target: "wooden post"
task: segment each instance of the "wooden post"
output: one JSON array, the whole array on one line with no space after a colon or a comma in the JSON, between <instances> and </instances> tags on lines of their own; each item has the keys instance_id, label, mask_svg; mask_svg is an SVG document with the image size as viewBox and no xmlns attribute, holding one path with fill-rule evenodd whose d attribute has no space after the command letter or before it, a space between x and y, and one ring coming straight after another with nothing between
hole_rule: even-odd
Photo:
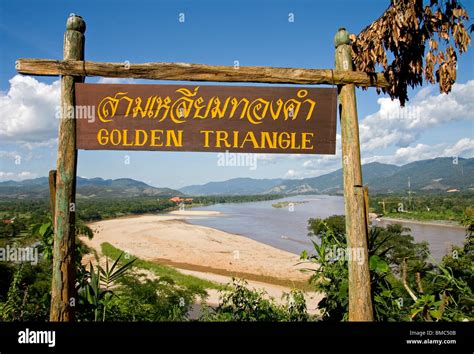
<instances>
[{"instance_id":1,"label":"wooden post","mask_svg":"<svg viewBox=\"0 0 474 354\"><path fill-rule=\"evenodd\" d=\"M75 119L75 82L81 82L83 78L66 75L61 77L61 118L59 128L56 187L54 230L53 266L50 321L73 321L75 297L75 266L74 262L75 244L75 192L77 157ZM81 17L71 14L67 20L63 52L65 60L84 60L84 41L85 23Z\"/></svg>"},{"instance_id":2,"label":"wooden post","mask_svg":"<svg viewBox=\"0 0 474 354\"><path fill-rule=\"evenodd\" d=\"M368 185L363 186L364 198L365 214L366 222L367 236L368 234L370 225L369 212L369 190Z\"/></svg>"},{"instance_id":3,"label":"wooden post","mask_svg":"<svg viewBox=\"0 0 474 354\"><path fill-rule=\"evenodd\" d=\"M49 183L50 199L50 203L52 219L54 222L55 218L55 210L56 190L56 170L50 170L49 173Z\"/></svg>"},{"instance_id":4,"label":"wooden post","mask_svg":"<svg viewBox=\"0 0 474 354\"><path fill-rule=\"evenodd\" d=\"M367 243L367 233L364 196L361 167L359 134L355 90L354 84L339 85L339 102L342 142L342 154L346 223L347 245L349 254L358 254L362 249L363 261L353 258L348 262L349 274L349 321L373 321L373 314ZM352 71L353 67L349 34L345 29L341 27L333 40L336 48L335 54L336 70Z\"/></svg>"}]
</instances>

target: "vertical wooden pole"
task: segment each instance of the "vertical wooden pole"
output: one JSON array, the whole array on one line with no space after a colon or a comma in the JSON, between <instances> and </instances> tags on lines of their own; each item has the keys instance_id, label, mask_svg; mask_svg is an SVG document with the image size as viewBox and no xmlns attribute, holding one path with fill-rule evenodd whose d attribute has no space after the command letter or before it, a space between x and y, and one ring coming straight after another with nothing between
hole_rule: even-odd
<instances>
[{"instance_id":1,"label":"vertical wooden pole","mask_svg":"<svg viewBox=\"0 0 474 354\"><path fill-rule=\"evenodd\" d=\"M75 192L77 157L75 119L75 83L83 81L82 77L65 76L61 77L61 118L59 128L58 155L57 160L56 192L54 230L53 266L50 321L73 321L74 313L72 304L75 296L75 266L74 262L75 244ZM85 23L81 17L71 14L67 20L63 52L65 60L84 60Z\"/></svg>"},{"instance_id":2,"label":"vertical wooden pole","mask_svg":"<svg viewBox=\"0 0 474 354\"><path fill-rule=\"evenodd\" d=\"M353 84L339 86L339 102L342 143L342 155L346 222L347 244L349 254L358 254L362 249L363 261L353 258L348 262L349 272L349 321L373 321L373 310L372 306L370 276L368 262L367 235L364 194L362 180L359 135L355 88ZM334 40L336 50L335 54L336 70L353 71L349 33L342 27L337 33Z\"/></svg>"},{"instance_id":3,"label":"vertical wooden pole","mask_svg":"<svg viewBox=\"0 0 474 354\"><path fill-rule=\"evenodd\" d=\"M364 200L365 212L366 223L367 235L368 235L370 225L369 212L369 192L368 185L367 185L363 187Z\"/></svg>"},{"instance_id":4,"label":"vertical wooden pole","mask_svg":"<svg viewBox=\"0 0 474 354\"><path fill-rule=\"evenodd\" d=\"M49 181L50 201L52 219L54 222L55 218L55 210L56 190L56 170L50 170L49 173Z\"/></svg>"}]
</instances>

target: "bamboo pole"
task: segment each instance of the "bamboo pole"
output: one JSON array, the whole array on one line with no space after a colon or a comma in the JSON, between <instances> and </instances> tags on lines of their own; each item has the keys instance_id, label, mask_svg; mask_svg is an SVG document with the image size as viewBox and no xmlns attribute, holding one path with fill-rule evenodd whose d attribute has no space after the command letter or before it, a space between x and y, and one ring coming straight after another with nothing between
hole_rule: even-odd
<instances>
[{"instance_id":1,"label":"bamboo pole","mask_svg":"<svg viewBox=\"0 0 474 354\"><path fill-rule=\"evenodd\" d=\"M373 321L373 310L372 306L370 276L368 262L367 235L364 194L363 188L361 167L359 135L355 88L353 84L339 86L339 102L342 143L342 150L343 172L345 203L347 245L349 254L359 254L359 250L362 250L363 260L352 258L348 261L349 275L349 321ZM349 33L342 27L337 33L334 40L336 49L335 54L336 70L353 71Z\"/></svg>"},{"instance_id":2,"label":"bamboo pole","mask_svg":"<svg viewBox=\"0 0 474 354\"><path fill-rule=\"evenodd\" d=\"M363 86L390 87L389 83L382 73L371 73L325 69L280 68L252 66L242 66L237 69L232 66L215 66L200 64L174 63L146 63L140 64L97 62L70 60L26 59L17 59L16 68L19 73L44 76L70 75L81 76L96 76L118 78L128 78L162 80L191 81L236 82L247 82L293 84L352 84Z\"/></svg>"},{"instance_id":3,"label":"bamboo pole","mask_svg":"<svg viewBox=\"0 0 474 354\"><path fill-rule=\"evenodd\" d=\"M50 321L73 321L74 317L73 305L75 294L75 266L74 262L75 244L75 192L77 157L75 121L75 99L74 84L84 79L67 75L61 78L61 118L59 128L56 187L54 230L53 266ZM84 41L85 23L81 17L71 14L67 21L64 39L64 60L84 60Z\"/></svg>"}]
</instances>

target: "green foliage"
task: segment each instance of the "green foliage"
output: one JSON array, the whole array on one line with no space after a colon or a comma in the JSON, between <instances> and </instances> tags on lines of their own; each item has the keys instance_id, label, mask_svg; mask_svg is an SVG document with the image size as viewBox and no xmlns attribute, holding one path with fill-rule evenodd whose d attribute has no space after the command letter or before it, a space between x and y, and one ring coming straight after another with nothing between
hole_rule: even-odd
<instances>
[{"instance_id":1,"label":"green foliage","mask_svg":"<svg viewBox=\"0 0 474 354\"><path fill-rule=\"evenodd\" d=\"M31 228L31 235L34 237L38 237L40 241L40 251L43 255L43 259L44 258L51 261L53 258L53 245L54 237L53 223L50 218L47 222L40 224L34 224ZM93 236L93 231L86 225L82 222L78 222L75 229L76 236L86 236L91 240ZM85 252L84 245L80 243L76 237L76 253L80 256Z\"/></svg>"},{"instance_id":2,"label":"green foliage","mask_svg":"<svg viewBox=\"0 0 474 354\"><path fill-rule=\"evenodd\" d=\"M315 255L309 255L305 251L301 256L302 260L316 263L317 267L312 274L310 281L314 286L316 291L325 294L325 297L319 302L318 307L322 312L322 319L329 321L339 321L347 319L348 297L348 272L347 263L344 258L335 258L331 253L335 247L339 249L345 247L345 235L339 219L333 216L325 220L317 219L310 219L308 223L309 236L313 237L316 236L320 237L320 244L312 240L313 246L315 251Z\"/></svg>"},{"instance_id":3,"label":"green foliage","mask_svg":"<svg viewBox=\"0 0 474 354\"><path fill-rule=\"evenodd\" d=\"M230 321L277 321L280 316L278 307L270 300L265 298L265 293L262 291L253 291L247 288L247 283L242 280L233 280L230 291L224 291L221 293L219 306L216 310L217 313Z\"/></svg>"},{"instance_id":4,"label":"green foliage","mask_svg":"<svg viewBox=\"0 0 474 354\"><path fill-rule=\"evenodd\" d=\"M181 273L172 267L138 259L132 265L147 272L148 276L117 271L128 264L130 255L121 256L122 251L108 244L102 244L103 254L116 261L110 268L107 262L104 268L84 267L80 263L83 254L90 251L80 241L76 245L76 264L81 296L78 300L76 311L79 321L184 321L198 297L204 298L208 288L221 289L221 301L215 310L205 306L201 319L211 321L309 321L303 294L296 289L282 298L283 304L278 304L264 292L248 289L245 282L235 281L227 287ZM391 225L384 228L372 227L369 236L369 257L375 318L380 321L454 321L473 320L474 257L472 252L473 210L455 199L443 200L444 209L453 210L459 206L463 211L462 222L468 232L465 244L461 247L454 247L438 266L428 262L428 247L426 243L415 243L408 230L398 225ZM11 204L2 214L2 219L15 218L14 226L1 222L0 243L29 245L38 240L45 259L36 265L0 264L0 318L5 321L47 321L49 317L53 234L47 203L23 201ZM348 298L347 263L345 259L334 259L334 248L346 249L345 223L343 217L333 216L324 220L309 219L309 233L313 238L314 254L303 253L303 259L319 263L319 269L312 274L312 285L325 296L319 305L323 320L338 321L347 319ZM127 205L125 200L112 203L104 200L84 202L84 219L93 220L94 208L105 208L98 215L98 219L133 213L161 211L173 206L165 200L157 202L156 198L138 198ZM204 204L247 201L245 196L195 198L195 202ZM401 267L406 263L406 282L417 297L414 301L403 286ZM81 222L77 222L76 233L91 237L93 232Z\"/></svg>"},{"instance_id":5,"label":"green foliage","mask_svg":"<svg viewBox=\"0 0 474 354\"><path fill-rule=\"evenodd\" d=\"M474 300L472 292L474 268L472 249L472 220L464 222L469 230L464 247L453 247L452 253L444 257L442 263L435 266L427 262L428 250L426 243L414 243L412 237L406 234L409 230L397 225L391 225L384 228L372 227L369 233L368 246L370 274L375 318L379 321L461 321L472 318ZM333 217L324 220L318 219L309 219L309 235L320 237L320 243L313 242L315 251L314 255L302 254L303 259L320 265L311 278L316 290L326 295L319 304L319 308L323 311L322 320L335 321L346 320L348 315L347 260L335 257L332 251L335 247L345 249L346 243L342 221L343 217ZM403 284L404 280L415 298L411 296Z\"/></svg>"},{"instance_id":6,"label":"green foliage","mask_svg":"<svg viewBox=\"0 0 474 354\"><path fill-rule=\"evenodd\" d=\"M413 237L409 233L410 229L397 224L391 224L384 227L372 226L369 232L368 245L369 255L378 255L387 259L389 264L399 267L403 259L407 258L411 268L418 271L427 267L426 261L428 257L429 251L428 243L424 241L416 244Z\"/></svg>"},{"instance_id":7,"label":"green foliage","mask_svg":"<svg viewBox=\"0 0 474 354\"><path fill-rule=\"evenodd\" d=\"M472 321L474 318L474 296L473 292L474 282L474 256L472 248L473 240L473 225L474 219L471 217L467 217L462 221L466 228L466 238L463 247L454 246L449 254L445 255L440 263L428 271L418 283L418 297L415 302L411 307L411 318L415 321ZM413 282L407 282L413 284Z\"/></svg>"},{"instance_id":8,"label":"green foliage","mask_svg":"<svg viewBox=\"0 0 474 354\"><path fill-rule=\"evenodd\" d=\"M76 315L78 320L85 321L113 320L118 321L160 321L185 320L191 306L197 297L206 297L206 288L223 289L222 285L181 273L172 267L136 259L134 266L150 271L157 276L157 279L144 279L119 272L127 263L119 250L108 244L103 245L103 254L117 261L109 268L107 262L104 268L86 267L81 264L82 256L91 251L77 239L75 260L79 295L76 304ZM9 200L8 202L0 201L1 214L4 219L14 219L14 224L0 223L0 246L14 242L29 246L37 241L44 259L36 266L25 264L20 274L17 266L13 264L0 264L0 317L5 320L24 321L28 320L45 321L49 318L53 247L53 227L49 212L49 200ZM176 207L175 203L170 202L166 199L150 198L115 199L113 203L107 200L90 199L78 201L76 229L76 235L93 236L93 231L82 222L130 214L165 211ZM196 201L208 204L218 202L264 200L272 199L277 197L230 196L232 197L202 198ZM298 302L288 308L288 317L297 318L301 307Z\"/></svg>"},{"instance_id":9,"label":"green foliage","mask_svg":"<svg viewBox=\"0 0 474 354\"><path fill-rule=\"evenodd\" d=\"M20 266L15 273L13 278L7 295L7 299L1 310L1 317L3 321L18 321L22 319L22 311L21 313L22 305L22 300L20 296L20 284L22 277L22 267Z\"/></svg>"},{"instance_id":10,"label":"green foliage","mask_svg":"<svg viewBox=\"0 0 474 354\"><path fill-rule=\"evenodd\" d=\"M4 298L0 293L0 318L4 321L47 321L49 317L51 277L50 263L41 262L36 265L27 264L27 263L16 266L11 265L6 273L7 277L4 282L9 284L8 294Z\"/></svg>"},{"instance_id":11,"label":"green foliage","mask_svg":"<svg viewBox=\"0 0 474 354\"><path fill-rule=\"evenodd\" d=\"M34 241L39 239L40 243L39 247L39 251L44 253L45 259L37 264L23 263L18 265L13 263L0 265L0 272L1 276L0 287L0 305L3 319L15 321L47 321L50 304L51 272L51 267L53 236L53 231L51 226L51 222L46 214L36 214L29 211L16 218L15 216L14 223L21 219L25 220L21 237L14 239L8 239L5 245L20 247L35 247ZM44 223L32 224L36 217L40 220L44 220ZM4 292L8 289L8 295Z\"/></svg>"},{"instance_id":12,"label":"green foliage","mask_svg":"<svg viewBox=\"0 0 474 354\"><path fill-rule=\"evenodd\" d=\"M207 295L203 289L178 287L172 278L165 277L154 279L143 278L127 275L120 280L120 286L115 290L116 296L112 299L108 305L108 319L115 321L183 321L187 319L187 315L197 296L203 297Z\"/></svg>"},{"instance_id":13,"label":"green foliage","mask_svg":"<svg viewBox=\"0 0 474 354\"><path fill-rule=\"evenodd\" d=\"M30 229L33 224L46 222L48 219L48 205L45 201L23 200L0 200L0 246L6 245L7 243L16 242L23 244L31 241L30 237L31 235Z\"/></svg>"},{"instance_id":14,"label":"green foliage","mask_svg":"<svg viewBox=\"0 0 474 354\"><path fill-rule=\"evenodd\" d=\"M285 315L285 321L297 322L296 321L300 322L309 321L310 317L307 312L307 308L306 301L304 297L304 293L298 289L291 289L289 293L283 293L283 300L285 300L286 305L283 305L283 312Z\"/></svg>"},{"instance_id":15,"label":"green foliage","mask_svg":"<svg viewBox=\"0 0 474 354\"><path fill-rule=\"evenodd\" d=\"M95 221L122 216L127 215L136 215L148 213L154 213L174 210L177 206L176 202L172 202L167 198L145 197L134 197L132 198L120 198L114 199L112 203L107 199L101 199L97 198L89 199L79 199L77 202L77 212L79 220L90 221ZM263 196L230 196L196 197L193 201L193 205L207 205L219 203L229 203L269 200L278 198L279 196L269 195Z\"/></svg>"},{"instance_id":16,"label":"green foliage","mask_svg":"<svg viewBox=\"0 0 474 354\"><path fill-rule=\"evenodd\" d=\"M9 289L15 272L15 268L13 264L9 264L5 262L0 262L0 302L7 297L7 294Z\"/></svg>"},{"instance_id":17,"label":"green foliage","mask_svg":"<svg viewBox=\"0 0 474 354\"><path fill-rule=\"evenodd\" d=\"M16 216L12 214L6 214L0 221L0 238L7 239L14 239L25 235L27 231L27 227L28 219L24 217Z\"/></svg>"},{"instance_id":18,"label":"green foliage","mask_svg":"<svg viewBox=\"0 0 474 354\"><path fill-rule=\"evenodd\" d=\"M39 260L38 264L23 263L19 265L11 264L0 264L0 307L3 314L12 320L19 321L26 321L30 320L39 321L46 321L49 317L51 282L53 243L53 229L51 219L47 216L39 218L45 222L32 224L28 228L29 234L25 235L21 240L17 240L8 243L16 246L20 245L30 247L34 247L34 240L39 240L39 250L43 255L43 260ZM80 262L84 253L88 251L86 247L77 239L76 246L76 266L80 268L81 266ZM75 231L84 234L92 235L92 231L86 226L82 224L77 227ZM6 289L9 289L9 295L6 294ZM11 296L15 294L16 298ZM5 299L5 303L1 302Z\"/></svg>"},{"instance_id":19,"label":"green foliage","mask_svg":"<svg viewBox=\"0 0 474 354\"><path fill-rule=\"evenodd\" d=\"M175 269L168 266L142 260L137 258L133 267L148 272L147 277L140 274L126 275L119 280L120 285L114 290L116 296L108 303L108 319L116 321L185 321L191 306L198 297L203 298L207 296L206 288L222 289L218 284L181 273ZM123 252L107 243L101 245L103 254L112 257ZM150 279L150 271L155 278ZM123 260L118 263L123 264Z\"/></svg>"},{"instance_id":20,"label":"green foliage","mask_svg":"<svg viewBox=\"0 0 474 354\"><path fill-rule=\"evenodd\" d=\"M467 217L474 216L474 192L459 192L458 193L442 194L428 194L412 195L410 198L406 195L378 195L370 197L369 204L371 211L387 217L418 220L446 220L456 222L460 222Z\"/></svg>"},{"instance_id":21,"label":"green foliage","mask_svg":"<svg viewBox=\"0 0 474 354\"><path fill-rule=\"evenodd\" d=\"M198 196L193 198L193 204L211 205L213 204L236 203L242 203L251 202L272 200L284 198L282 195L274 194L263 194L261 195L227 195L205 196Z\"/></svg>"},{"instance_id":22,"label":"green foliage","mask_svg":"<svg viewBox=\"0 0 474 354\"><path fill-rule=\"evenodd\" d=\"M435 293L439 294L438 299L444 299L442 317L438 319L454 321L474 320L474 296L473 292L474 286L474 253L472 247L474 236L469 232L462 247L458 247L454 246L449 254L445 256L440 264L430 272L426 280L430 282L428 285L428 289Z\"/></svg>"},{"instance_id":23,"label":"green foliage","mask_svg":"<svg viewBox=\"0 0 474 354\"><path fill-rule=\"evenodd\" d=\"M108 199L81 199L77 200L77 213L79 220L90 221L95 221L122 216L134 214L137 215L141 214L161 212L172 208L177 205L166 198L161 199L154 197L134 197L132 198L118 198L113 200L113 203Z\"/></svg>"},{"instance_id":24,"label":"green foliage","mask_svg":"<svg viewBox=\"0 0 474 354\"><path fill-rule=\"evenodd\" d=\"M128 215L137 215L149 213L154 213L170 211L176 208L177 204L164 197L148 196L144 197L116 198L111 199L103 198L78 198L76 201L77 205L76 214L76 230L82 235L91 236L90 232L84 226L83 222L96 221ZM29 235L29 228L33 225L47 223L50 219L50 212L49 199L44 198L35 200L15 199L0 200L0 214L1 220L9 220L15 217L15 223L11 224L0 222L0 240L7 238ZM281 198L281 195L240 195L238 196L201 196L193 198L193 202L192 206L209 205L213 204L246 202L270 200Z\"/></svg>"},{"instance_id":25,"label":"green foliage","mask_svg":"<svg viewBox=\"0 0 474 354\"><path fill-rule=\"evenodd\" d=\"M189 275L184 274L169 266L147 261L137 258L134 265L135 266L141 269L152 271L157 276L172 279L179 286L200 289L220 289L223 287L216 283L202 279ZM111 258L116 258L122 251L107 243L101 243L101 249L103 254ZM132 257L132 255L128 255L128 257Z\"/></svg>"},{"instance_id":26,"label":"green foliage","mask_svg":"<svg viewBox=\"0 0 474 354\"><path fill-rule=\"evenodd\" d=\"M325 219L323 223L322 220L317 218L315 219L312 218L308 220L308 236L312 237L320 235L329 232L331 237L334 237L334 241L338 244L345 242L345 218L336 214Z\"/></svg>"},{"instance_id":27,"label":"green foliage","mask_svg":"<svg viewBox=\"0 0 474 354\"><path fill-rule=\"evenodd\" d=\"M282 298L284 302L281 306L263 290L252 290L248 288L248 284L245 280L233 278L231 283L228 284L225 290L220 290L220 298L219 305L214 309L207 307L202 308L201 320L206 321L240 321L244 322L267 321L307 321L310 319L307 313L306 303L303 294L300 290L294 289L289 293L284 294Z\"/></svg>"},{"instance_id":28,"label":"green foliage","mask_svg":"<svg viewBox=\"0 0 474 354\"><path fill-rule=\"evenodd\" d=\"M53 228L51 219L46 223L33 225L31 232L33 236L38 236L40 239L40 251L44 258L51 261L53 258L53 244L54 240L53 235L54 235Z\"/></svg>"},{"instance_id":29,"label":"green foliage","mask_svg":"<svg viewBox=\"0 0 474 354\"><path fill-rule=\"evenodd\" d=\"M378 274L385 274L389 272L389 267L387 262L376 255L374 255L370 257L369 264L370 271L374 272Z\"/></svg>"},{"instance_id":30,"label":"green foliage","mask_svg":"<svg viewBox=\"0 0 474 354\"><path fill-rule=\"evenodd\" d=\"M102 321L106 321L106 316L107 308L113 297L116 296L111 287L113 283L118 281L132 265L136 259L134 259L120 266L119 262L123 254L122 252L115 260L111 267L109 267L109 262L107 257L105 268L97 264L97 271L90 262L88 271L84 266L81 270L83 274L78 278L82 281L78 284L77 290L79 297L79 304L86 312L88 307L93 311L93 321L99 321L99 314L102 313Z\"/></svg>"}]
</instances>

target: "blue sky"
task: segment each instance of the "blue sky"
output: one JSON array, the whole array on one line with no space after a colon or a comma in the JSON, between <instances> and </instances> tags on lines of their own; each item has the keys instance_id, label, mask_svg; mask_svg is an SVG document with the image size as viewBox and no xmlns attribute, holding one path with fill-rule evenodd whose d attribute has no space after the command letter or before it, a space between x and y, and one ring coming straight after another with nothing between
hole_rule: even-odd
<instances>
[{"instance_id":1,"label":"blue sky","mask_svg":"<svg viewBox=\"0 0 474 354\"><path fill-rule=\"evenodd\" d=\"M80 15L87 21L85 60L136 63L158 61L233 65L236 60L243 66L254 65L283 67L332 68L334 61L333 35L341 25L356 34L383 13L390 1L374 0L351 1L347 0L319 1L135 1L101 1L79 0L57 1L0 1L0 180L31 178L45 175L56 166L56 151L57 121L53 116L59 90L57 78L17 76L14 65L17 58L62 58L62 45L65 22L70 12ZM376 161L403 164L419 159L454 155L474 157L474 63L474 53L471 49L459 59L458 83L451 96L440 95L436 86L425 86L410 93L411 102L404 111L399 110L398 104L371 89L357 92L359 120L361 125L362 156L364 162ZM156 186L178 187L238 177L271 178L299 178L319 175L341 167L340 156L262 155L257 158L257 168L217 166L217 153L79 151L78 175L88 177L120 178L127 177L142 180ZM468 12L474 17L472 2L466 1ZM105 82L95 78L88 78L86 82ZM289 21L289 13L294 14L294 22ZM160 83L139 80L130 82ZM179 21L180 14L184 14L184 22Z\"/></svg>"}]
</instances>

